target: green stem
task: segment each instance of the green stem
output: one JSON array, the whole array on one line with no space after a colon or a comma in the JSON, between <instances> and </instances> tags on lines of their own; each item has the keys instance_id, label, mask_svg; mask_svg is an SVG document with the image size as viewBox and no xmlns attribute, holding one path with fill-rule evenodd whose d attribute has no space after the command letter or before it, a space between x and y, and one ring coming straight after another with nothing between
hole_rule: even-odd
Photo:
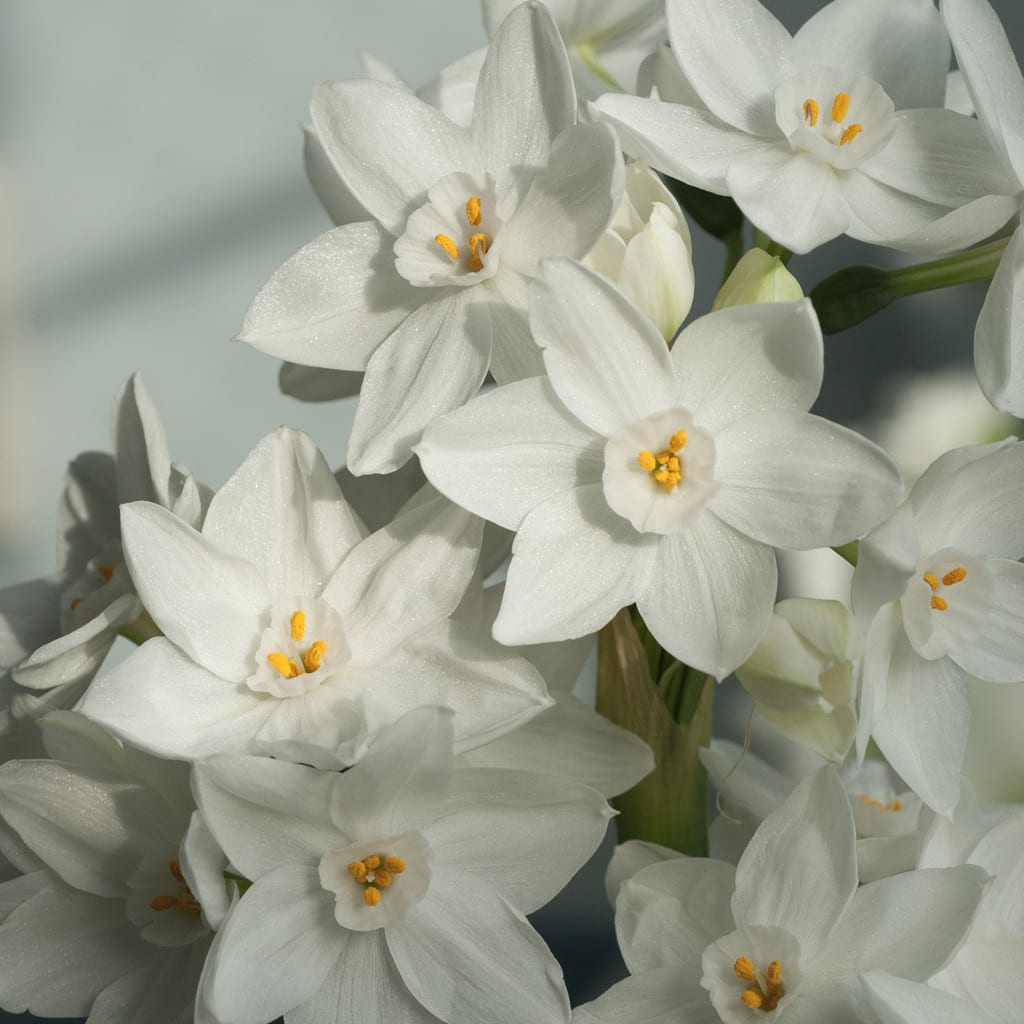
<instances>
[{"instance_id":1,"label":"green stem","mask_svg":"<svg viewBox=\"0 0 1024 1024\"><path fill-rule=\"evenodd\" d=\"M588 69L613 89L619 92L626 92L623 88L598 60L593 42L587 41L575 45L575 50L580 59Z\"/></svg>"},{"instance_id":2,"label":"green stem","mask_svg":"<svg viewBox=\"0 0 1024 1024\"><path fill-rule=\"evenodd\" d=\"M788 265L792 255L791 251L775 241L767 234L759 229L755 228L753 242L754 247L759 248L771 256L778 257L784 265Z\"/></svg>"},{"instance_id":3,"label":"green stem","mask_svg":"<svg viewBox=\"0 0 1024 1024\"><path fill-rule=\"evenodd\" d=\"M723 237L726 249L725 260L722 279L722 285L726 282L744 254L744 247L742 227L738 227Z\"/></svg>"},{"instance_id":4,"label":"green stem","mask_svg":"<svg viewBox=\"0 0 1024 1024\"><path fill-rule=\"evenodd\" d=\"M846 268L821 281L810 293L825 334L834 334L856 325L902 297L993 277L1010 239L1002 238L986 245L944 258L903 268L888 270L870 266L857 266Z\"/></svg>"}]
</instances>

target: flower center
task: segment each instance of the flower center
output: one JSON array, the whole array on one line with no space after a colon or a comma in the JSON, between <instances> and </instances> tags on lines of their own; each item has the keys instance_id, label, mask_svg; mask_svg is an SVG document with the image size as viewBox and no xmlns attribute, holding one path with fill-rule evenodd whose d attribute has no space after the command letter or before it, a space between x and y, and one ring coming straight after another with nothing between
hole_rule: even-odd
<instances>
[{"instance_id":1,"label":"flower center","mask_svg":"<svg viewBox=\"0 0 1024 1024\"><path fill-rule=\"evenodd\" d=\"M149 905L152 910L160 912L177 908L182 913L190 917L199 917L201 913L201 907L199 902L191 892L181 870L180 863L177 859L172 859L168 865L170 875L178 885L178 893L167 893L156 896L150 901Z\"/></svg>"},{"instance_id":2,"label":"flower center","mask_svg":"<svg viewBox=\"0 0 1024 1024\"><path fill-rule=\"evenodd\" d=\"M347 870L357 884L363 886L363 900L368 907L375 907L380 904L383 896L382 891L391 885L395 876L406 871L406 863L401 857L382 854L372 854L360 860L353 861L348 865Z\"/></svg>"},{"instance_id":3,"label":"flower center","mask_svg":"<svg viewBox=\"0 0 1024 1024\"><path fill-rule=\"evenodd\" d=\"M656 484L671 493L683 480L683 468L677 453L683 449L687 442L688 436L685 430L680 429L673 433L666 449L656 455L646 449L638 452L637 463L652 476Z\"/></svg>"},{"instance_id":4,"label":"flower center","mask_svg":"<svg viewBox=\"0 0 1024 1024\"><path fill-rule=\"evenodd\" d=\"M739 957L734 964L734 972L742 981L750 983L741 996L742 1003L750 1009L768 1012L774 1010L785 993L781 978L781 965L779 961L772 961L762 977L757 972L752 961L746 957Z\"/></svg>"},{"instance_id":5,"label":"flower center","mask_svg":"<svg viewBox=\"0 0 1024 1024\"><path fill-rule=\"evenodd\" d=\"M471 233L466 246L466 264L471 272L478 272L484 268L483 258L491 244L484 232L476 231ZM470 228L480 227L482 221L481 200L479 196L470 196L465 205L466 218ZM433 239L444 251L453 262L457 262L461 255L459 247L449 235L439 232Z\"/></svg>"},{"instance_id":6,"label":"flower center","mask_svg":"<svg viewBox=\"0 0 1024 1024\"><path fill-rule=\"evenodd\" d=\"M328 646L323 640L317 640L307 647L298 660L290 658L282 651L274 651L267 655L267 663L285 678L290 679L305 673L314 673L319 669ZM306 629L306 615L300 610L295 610L290 618L290 635L292 640L299 644L303 641Z\"/></svg>"},{"instance_id":7,"label":"flower center","mask_svg":"<svg viewBox=\"0 0 1024 1024\"><path fill-rule=\"evenodd\" d=\"M820 134L834 145L844 146L853 142L864 129L863 123L852 123L843 128L850 109L851 95L841 91L834 98L831 110L830 123L821 127ZM810 128L817 128L820 120L820 105L814 98L808 98L803 102L802 111L804 121Z\"/></svg>"},{"instance_id":8,"label":"flower center","mask_svg":"<svg viewBox=\"0 0 1024 1024\"><path fill-rule=\"evenodd\" d=\"M966 567L958 566L945 573L940 579L937 575L930 571L925 572L922 577L925 582L933 592L930 601L931 608L937 611L948 611L949 604L947 599L940 591L953 586L963 581L967 575Z\"/></svg>"},{"instance_id":9,"label":"flower center","mask_svg":"<svg viewBox=\"0 0 1024 1024\"><path fill-rule=\"evenodd\" d=\"M859 800L866 806L871 806L882 812L888 811L897 812L902 810L903 806L900 800L895 798L887 804L883 804L880 800L874 799L865 794L859 794Z\"/></svg>"}]
</instances>

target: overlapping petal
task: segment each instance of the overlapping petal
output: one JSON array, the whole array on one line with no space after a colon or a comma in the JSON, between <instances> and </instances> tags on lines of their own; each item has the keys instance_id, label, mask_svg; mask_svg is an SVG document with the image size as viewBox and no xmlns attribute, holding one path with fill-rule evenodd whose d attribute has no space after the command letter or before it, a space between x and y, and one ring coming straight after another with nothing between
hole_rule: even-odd
<instances>
[{"instance_id":1,"label":"overlapping petal","mask_svg":"<svg viewBox=\"0 0 1024 1024\"><path fill-rule=\"evenodd\" d=\"M1020 341L1024 325L1024 230L1018 226L995 273L976 325L974 344L975 365L981 387L989 401L998 409L1024 417L1024 351Z\"/></svg>"}]
</instances>

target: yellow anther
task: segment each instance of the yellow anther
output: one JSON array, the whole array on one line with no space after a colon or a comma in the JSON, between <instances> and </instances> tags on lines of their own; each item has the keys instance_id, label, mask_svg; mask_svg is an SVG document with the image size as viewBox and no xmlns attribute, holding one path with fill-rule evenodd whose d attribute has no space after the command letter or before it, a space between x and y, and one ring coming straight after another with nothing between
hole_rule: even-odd
<instances>
[{"instance_id":1,"label":"yellow anther","mask_svg":"<svg viewBox=\"0 0 1024 1024\"><path fill-rule=\"evenodd\" d=\"M819 105L814 99L808 98L803 105L803 111L804 119L813 127L817 125L819 119L820 111Z\"/></svg>"},{"instance_id":2,"label":"yellow anther","mask_svg":"<svg viewBox=\"0 0 1024 1024\"><path fill-rule=\"evenodd\" d=\"M378 869L374 874L374 884L380 887L385 888L389 886L392 882L392 876L385 869Z\"/></svg>"},{"instance_id":3,"label":"yellow anther","mask_svg":"<svg viewBox=\"0 0 1024 1024\"><path fill-rule=\"evenodd\" d=\"M172 895L158 895L151 900L149 905L152 910L159 912L174 908L178 905L178 898Z\"/></svg>"},{"instance_id":4,"label":"yellow anther","mask_svg":"<svg viewBox=\"0 0 1024 1024\"><path fill-rule=\"evenodd\" d=\"M179 899L178 904L180 910L188 916L197 917L201 916L201 906L198 901L193 898L189 899Z\"/></svg>"},{"instance_id":5,"label":"yellow anther","mask_svg":"<svg viewBox=\"0 0 1024 1024\"><path fill-rule=\"evenodd\" d=\"M185 879L181 869L180 862L176 859L174 859L169 862L169 870L172 876L177 881L182 884L185 884Z\"/></svg>"},{"instance_id":6,"label":"yellow anther","mask_svg":"<svg viewBox=\"0 0 1024 1024\"><path fill-rule=\"evenodd\" d=\"M846 117L850 108L851 98L849 94L840 92L834 99L831 115L832 121L836 123L841 123Z\"/></svg>"},{"instance_id":7,"label":"yellow anther","mask_svg":"<svg viewBox=\"0 0 1024 1024\"><path fill-rule=\"evenodd\" d=\"M434 240L446 253L453 261L457 260L459 256L458 248L455 242L448 236L444 234L437 234Z\"/></svg>"},{"instance_id":8,"label":"yellow anther","mask_svg":"<svg viewBox=\"0 0 1024 1024\"><path fill-rule=\"evenodd\" d=\"M105 582L109 581L115 573L115 567L108 565L100 565L97 570L98 574L102 579Z\"/></svg>"},{"instance_id":9,"label":"yellow anther","mask_svg":"<svg viewBox=\"0 0 1024 1024\"><path fill-rule=\"evenodd\" d=\"M366 906L375 907L381 902L382 895L379 889L369 885L364 891L363 896Z\"/></svg>"},{"instance_id":10,"label":"yellow anther","mask_svg":"<svg viewBox=\"0 0 1024 1024\"><path fill-rule=\"evenodd\" d=\"M939 582L936 576L930 572L924 573L922 578L932 590L936 590L939 586Z\"/></svg>"},{"instance_id":11,"label":"yellow anther","mask_svg":"<svg viewBox=\"0 0 1024 1024\"><path fill-rule=\"evenodd\" d=\"M933 609L944 611L948 609L948 603L943 597L936 595L931 598L930 604Z\"/></svg>"},{"instance_id":12,"label":"yellow anther","mask_svg":"<svg viewBox=\"0 0 1024 1024\"><path fill-rule=\"evenodd\" d=\"M386 856L384 863L387 872L394 874L402 874L406 869L406 864L402 858L395 856Z\"/></svg>"},{"instance_id":13,"label":"yellow anther","mask_svg":"<svg viewBox=\"0 0 1024 1024\"><path fill-rule=\"evenodd\" d=\"M954 585L962 581L967 576L967 570L963 567L957 567L946 573L942 578L943 585L948 586Z\"/></svg>"},{"instance_id":14,"label":"yellow anther","mask_svg":"<svg viewBox=\"0 0 1024 1024\"><path fill-rule=\"evenodd\" d=\"M375 870L380 867L381 861L381 857L377 855L371 855L363 859L363 863L368 870Z\"/></svg>"},{"instance_id":15,"label":"yellow anther","mask_svg":"<svg viewBox=\"0 0 1024 1024\"><path fill-rule=\"evenodd\" d=\"M902 808L902 804L900 800L894 799L891 803L889 809L893 811L900 811Z\"/></svg>"},{"instance_id":16,"label":"yellow anther","mask_svg":"<svg viewBox=\"0 0 1024 1024\"><path fill-rule=\"evenodd\" d=\"M668 449L673 453L680 451L686 445L688 438L686 430L679 430L672 435L669 441Z\"/></svg>"},{"instance_id":17,"label":"yellow anther","mask_svg":"<svg viewBox=\"0 0 1024 1024\"><path fill-rule=\"evenodd\" d=\"M486 235L480 231L472 235L469 242L471 254L466 263L472 271L480 271L483 267L483 256L488 250Z\"/></svg>"},{"instance_id":18,"label":"yellow anther","mask_svg":"<svg viewBox=\"0 0 1024 1024\"><path fill-rule=\"evenodd\" d=\"M306 626L306 616L301 610L297 610L290 616L290 634L292 639L297 642L301 641L304 637Z\"/></svg>"},{"instance_id":19,"label":"yellow anther","mask_svg":"<svg viewBox=\"0 0 1024 1024\"><path fill-rule=\"evenodd\" d=\"M642 450L637 454L637 462L644 470L650 472L656 469L657 464L654 455L650 451Z\"/></svg>"},{"instance_id":20,"label":"yellow anther","mask_svg":"<svg viewBox=\"0 0 1024 1024\"><path fill-rule=\"evenodd\" d=\"M741 998L745 1006L752 1009L758 1009L762 1007L764 1003L764 995L758 987L752 987L744 991Z\"/></svg>"},{"instance_id":21,"label":"yellow anther","mask_svg":"<svg viewBox=\"0 0 1024 1024\"><path fill-rule=\"evenodd\" d=\"M361 861L354 861L349 864L347 870L357 882L365 882L368 872L366 865Z\"/></svg>"},{"instance_id":22,"label":"yellow anther","mask_svg":"<svg viewBox=\"0 0 1024 1024\"><path fill-rule=\"evenodd\" d=\"M480 197L472 196L467 200L466 207L466 213L468 222L472 226L478 226L481 222L481 202Z\"/></svg>"},{"instance_id":23,"label":"yellow anther","mask_svg":"<svg viewBox=\"0 0 1024 1024\"><path fill-rule=\"evenodd\" d=\"M860 123L850 125L845 129L840 139L840 146L848 144L855 140L862 131L863 127Z\"/></svg>"},{"instance_id":24,"label":"yellow anther","mask_svg":"<svg viewBox=\"0 0 1024 1024\"><path fill-rule=\"evenodd\" d=\"M307 672L312 673L318 670L322 662L324 656L327 649L327 645L324 641L318 640L313 643L303 656L303 663Z\"/></svg>"},{"instance_id":25,"label":"yellow anther","mask_svg":"<svg viewBox=\"0 0 1024 1024\"><path fill-rule=\"evenodd\" d=\"M781 983L781 964L777 961L773 961L769 965L766 975L766 983L769 997L778 989Z\"/></svg>"},{"instance_id":26,"label":"yellow anther","mask_svg":"<svg viewBox=\"0 0 1024 1024\"><path fill-rule=\"evenodd\" d=\"M270 653L267 657L267 662L285 678L293 678L298 675L300 670L294 661L289 660L285 654L278 651Z\"/></svg>"},{"instance_id":27,"label":"yellow anther","mask_svg":"<svg viewBox=\"0 0 1024 1024\"><path fill-rule=\"evenodd\" d=\"M737 976L742 980L749 982L755 981L756 973L753 963L747 957L741 957L736 960L734 966L734 970Z\"/></svg>"},{"instance_id":28,"label":"yellow anther","mask_svg":"<svg viewBox=\"0 0 1024 1024\"><path fill-rule=\"evenodd\" d=\"M76 597L70 602L70 606L72 610L76 608L84 602L84 598L80 597Z\"/></svg>"}]
</instances>

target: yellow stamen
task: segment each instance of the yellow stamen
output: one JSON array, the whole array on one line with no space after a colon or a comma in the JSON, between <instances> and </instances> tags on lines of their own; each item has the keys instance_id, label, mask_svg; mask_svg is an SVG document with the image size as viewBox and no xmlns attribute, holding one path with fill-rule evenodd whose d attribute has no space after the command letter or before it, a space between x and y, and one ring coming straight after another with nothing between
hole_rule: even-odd
<instances>
[{"instance_id":1,"label":"yellow stamen","mask_svg":"<svg viewBox=\"0 0 1024 1024\"><path fill-rule=\"evenodd\" d=\"M385 888L391 885L392 881L392 877L385 869L378 869L374 874L374 884L380 887Z\"/></svg>"},{"instance_id":2,"label":"yellow stamen","mask_svg":"<svg viewBox=\"0 0 1024 1024\"><path fill-rule=\"evenodd\" d=\"M458 248L454 241L448 236L444 234L437 234L434 240L446 253L453 261L457 260L459 256Z\"/></svg>"},{"instance_id":3,"label":"yellow stamen","mask_svg":"<svg viewBox=\"0 0 1024 1024\"><path fill-rule=\"evenodd\" d=\"M773 961L769 965L766 975L766 982L767 994L769 998L777 992L781 983L781 966L779 961Z\"/></svg>"},{"instance_id":4,"label":"yellow stamen","mask_svg":"<svg viewBox=\"0 0 1024 1024\"><path fill-rule=\"evenodd\" d=\"M473 196L467 200L466 209L467 220L471 226L478 226L481 222L481 201L479 197Z\"/></svg>"},{"instance_id":5,"label":"yellow stamen","mask_svg":"<svg viewBox=\"0 0 1024 1024\"><path fill-rule=\"evenodd\" d=\"M673 434L669 441L669 450L674 453L679 451L687 444L688 436L685 430L680 430Z\"/></svg>"},{"instance_id":6,"label":"yellow stamen","mask_svg":"<svg viewBox=\"0 0 1024 1024\"><path fill-rule=\"evenodd\" d=\"M100 565L97 570L98 574L103 580L104 582L108 582L114 574L115 570L114 566L104 565Z\"/></svg>"},{"instance_id":7,"label":"yellow stamen","mask_svg":"<svg viewBox=\"0 0 1024 1024\"><path fill-rule=\"evenodd\" d=\"M737 976L742 980L749 982L755 981L756 973L753 963L747 957L741 957L736 960L734 966L734 970Z\"/></svg>"},{"instance_id":8,"label":"yellow stamen","mask_svg":"<svg viewBox=\"0 0 1024 1024\"><path fill-rule=\"evenodd\" d=\"M406 869L406 864L402 858L395 856L387 856L384 863L387 871L392 874L402 874Z\"/></svg>"},{"instance_id":9,"label":"yellow stamen","mask_svg":"<svg viewBox=\"0 0 1024 1024\"><path fill-rule=\"evenodd\" d=\"M151 900L149 905L152 910L159 912L174 908L178 905L178 900L176 896L166 894L157 896Z\"/></svg>"},{"instance_id":10,"label":"yellow stamen","mask_svg":"<svg viewBox=\"0 0 1024 1024\"><path fill-rule=\"evenodd\" d=\"M469 246L471 251L471 256L467 259L467 264L472 271L476 272L483 268L483 256L488 250L486 236L481 232L477 232L472 235L469 242Z\"/></svg>"},{"instance_id":11,"label":"yellow stamen","mask_svg":"<svg viewBox=\"0 0 1024 1024\"><path fill-rule=\"evenodd\" d=\"M72 599L70 605L71 609L75 609L84 602L84 598L80 597Z\"/></svg>"},{"instance_id":12,"label":"yellow stamen","mask_svg":"<svg viewBox=\"0 0 1024 1024\"><path fill-rule=\"evenodd\" d=\"M930 604L933 609L944 611L948 609L948 604L946 600L940 596L936 595L931 598Z\"/></svg>"},{"instance_id":13,"label":"yellow stamen","mask_svg":"<svg viewBox=\"0 0 1024 1024\"><path fill-rule=\"evenodd\" d=\"M179 860L175 859L169 862L169 870L174 879L180 883L185 884L185 879L181 869Z\"/></svg>"},{"instance_id":14,"label":"yellow stamen","mask_svg":"<svg viewBox=\"0 0 1024 1024\"><path fill-rule=\"evenodd\" d=\"M301 610L297 610L290 616L290 633L291 637L294 641L299 642L303 639L306 627L306 616Z\"/></svg>"},{"instance_id":15,"label":"yellow stamen","mask_svg":"<svg viewBox=\"0 0 1024 1024\"><path fill-rule=\"evenodd\" d=\"M836 123L841 123L847 115L851 104L851 98L849 94L841 92L835 96L831 114L832 121Z\"/></svg>"},{"instance_id":16,"label":"yellow stamen","mask_svg":"<svg viewBox=\"0 0 1024 1024\"><path fill-rule=\"evenodd\" d=\"M752 1009L758 1009L762 1007L764 1003L764 995L758 987L752 987L743 992L741 999L745 1006Z\"/></svg>"},{"instance_id":17,"label":"yellow stamen","mask_svg":"<svg viewBox=\"0 0 1024 1024\"><path fill-rule=\"evenodd\" d=\"M902 808L902 804L900 800L894 799L891 803L889 809L893 811L900 811Z\"/></svg>"},{"instance_id":18,"label":"yellow stamen","mask_svg":"<svg viewBox=\"0 0 1024 1024\"><path fill-rule=\"evenodd\" d=\"M380 867L381 859L379 855L371 855L363 859L363 864L370 870L375 870Z\"/></svg>"},{"instance_id":19,"label":"yellow stamen","mask_svg":"<svg viewBox=\"0 0 1024 1024\"><path fill-rule=\"evenodd\" d=\"M193 917L199 917L201 913L201 905L193 898L191 899L179 899L178 904L180 910L187 915Z\"/></svg>"},{"instance_id":20,"label":"yellow stamen","mask_svg":"<svg viewBox=\"0 0 1024 1024\"><path fill-rule=\"evenodd\" d=\"M962 581L967 576L967 570L963 567L957 567L946 573L942 578L943 585L948 586L954 585Z\"/></svg>"},{"instance_id":21,"label":"yellow stamen","mask_svg":"<svg viewBox=\"0 0 1024 1024\"><path fill-rule=\"evenodd\" d=\"M840 146L847 145L856 139L858 135L862 132L863 127L860 123L850 125L845 129L840 139Z\"/></svg>"},{"instance_id":22,"label":"yellow stamen","mask_svg":"<svg viewBox=\"0 0 1024 1024\"><path fill-rule=\"evenodd\" d=\"M637 462L644 470L650 472L656 469L657 464L654 455L650 451L642 450L637 454Z\"/></svg>"},{"instance_id":23,"label":"yellow stamen","mask_svg":"<svg viewBox=\"0 0 1024 1024\"><path fill-rule=\"evenodd\" d=\"M270 653L267 657L267 662L285 678L293 678L301 673L294 661L289 660L285 654L278 651Z\"/></svg>"},{"instance_id":24,"label":"yellow stamen","mask_svg":"<svg viewBox=\"0 0 1024 1024\"><path fill-rule=\"evenodd\" d=\"M312 673L317 671L321 664L327 648L326 642L319 640L313 643L303 656L303 663L307 672Z\"/></svg>"},{"instance_id":25,"label":"yellow stamen","mask_svg":"<svg viewBox=\"0 0 1024 1024\"><path fill-rule=\"evenodd\" d=\"M820 111L819 105L814 99L808 98L803 105L803 113L805 120L809 122L810 126L813 127L818 123Z\"/></svg>"},{"instance_id":26,"label":"yellow stamen","mask_svg":"<svg viewBox=\"0 0 1024 1024\"><path fill-rule=\"evenodd\" d=\"M939 586L939 582L936 576L930 572L924 573L922 578L932 590L936 590Z\"/></svg>"},{"instance_id":27,"label":"yellow stamen","mask_svg":"<svg viewBox=\"0 0 1024 1024\"><path fill-rule=\"evenodd\" d=\"M368 872L366 865L361 861L354 861L349 864L347 870L357 882L365 882Z\"/></svg>"},{"instance_id":28,"label":"yellow stamen","mask_svg":"<svg viewBox=\"0 0 1024 1024\"><path fill-rule=\"evenodd\" d=\"M376 907L381 901L382 895L379 889L369 885L364 891L363 895L364 901L369 907Z\"/></svg>"}]
</instances>

